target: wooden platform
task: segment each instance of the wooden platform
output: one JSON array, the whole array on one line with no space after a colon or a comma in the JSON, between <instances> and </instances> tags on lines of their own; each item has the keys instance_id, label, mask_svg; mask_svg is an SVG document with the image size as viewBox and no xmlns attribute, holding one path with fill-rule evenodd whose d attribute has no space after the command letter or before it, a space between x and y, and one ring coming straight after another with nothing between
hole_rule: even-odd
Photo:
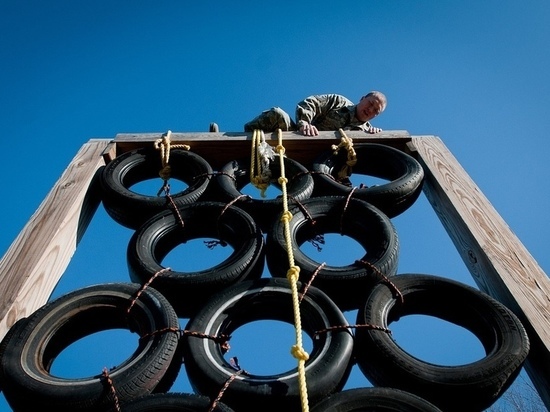
<instances>
[{"instance_id":1,"label":"wooden platform","mask_svg":"<svg viewBox=\"0 0 550 412\"><path fill-rule=\"evenodd\" d=\"M545 404L550 410L550 282L548 277L440 139L435 136L411 136L405 131L386 131L376 135L366 135L362 132L345 132L355 143L370 142L390 145L410 154L420 161L425 170L424 192L461 256L479 288L494 297L515 312L527 328L531 342L531 351L526 364L526 369ZM119 134L113 139L93 139L84 144L0 261L0 339L15 321L30 314L47 302L52 292L68 265L99 204L96 174L99 168L118 155L131 149L148 145L162 137L161 133ZM233 159L249 156L252 133L171 133L172 144L190 144L192 150L207 159L214 169ZM323 132L317 137L305 137L292 132L284 132L283 139L286 155L308 166L317 154L340 141L339 132ZM272 146L277 144L277 136L269 134L266 137Z\"/></svg>"}]
</instances>

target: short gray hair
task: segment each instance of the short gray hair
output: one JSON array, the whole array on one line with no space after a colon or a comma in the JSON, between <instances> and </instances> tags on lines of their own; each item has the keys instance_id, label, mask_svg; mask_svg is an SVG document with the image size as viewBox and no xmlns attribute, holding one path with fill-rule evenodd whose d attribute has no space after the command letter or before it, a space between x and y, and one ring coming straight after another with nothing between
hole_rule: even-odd
<instances>
[{"instance_id":1,"label":"short gray hair","mask_svg":"<svg viewBox=\"0 0 550 412\"><path fill-rule=\"evenodd\" d=\"M372 96L378 99L382 105L381 110L382 111L384 111L387 105L387 99L385 95L381 92L377 91L371 91L366 95L363 97L367 97Z\"/></svg>"}]
</instances>

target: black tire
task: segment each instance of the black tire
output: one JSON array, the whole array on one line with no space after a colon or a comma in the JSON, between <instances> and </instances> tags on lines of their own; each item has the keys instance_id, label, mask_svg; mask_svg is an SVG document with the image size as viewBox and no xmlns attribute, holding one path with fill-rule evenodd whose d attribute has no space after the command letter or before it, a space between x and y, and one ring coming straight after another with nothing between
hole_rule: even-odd
<instances>
[{"instance_id":1,"label":"black tire","mask_svg":"<svg viewBox=\"0 0 550 412\"><path fill-rule=\"evenodd\" d=\"M379 144L367 143L353 145L357 158L357 162L352 168L352 173L374 176L389 181L377 186L355 188L352 196L370 202L392 218L402 213L415 203L421 192L424 178L424 171L419 162L411 156L395 148ZM318 156L314 162L312 169L314 173L315 185L313 196L332 195L348 196L353 188L340 183L336 180L337 176L347 159L347 151L341 150L335 156L332 151L327 151Z\"/></svg>"},{"instance_id":2,"label":"black tire","mask_svg":"<svg viewBox=\"0 0 550 412\"><path fill-rule=\"evenodd\" d=\"M118 328L135 332L140 338L135 352L126 360L109 371L109 376L112 381L119 403L157 391L165 391L170 388L181 366L181 358L177 359L179 334L173 332L153 333L167 328L179 329L179 320L167 300L157 291L152 288L144 289L128 314L128 309L140 286L136 284L113 283L87 287L65 295L45 305L29 316L23 326L7 343L1 363L4 395L7 401L14 410L94 411L107 409L117 402L99 370L97 375L74 379L62 378L50 374L50 369L57 356L71 344L84 337L100 331Z\"/></svg>"},{"instance_id":3,"label":"black tire","mask_svg":"<svg viewBox=\"0 0 550 412\"><path fill-rule=\"evenodd\" d=\"M100 177L103 204L108 215L121 225L133 229L139 228L147 219L164 210L173 208L171 202L163 192L160 196L139 194L131 190L131 187L137 183L156 178L159 180L159 189L161 189L162 181L159 176L162 166L160 151L151 147L147 147L127 152L115 158L104 167ZM172 149L170 153L169 164L171 168L170 178L179 180L187 184L187 189L177 193L170 193L171 198L177 207L197 201L205 191L210 181L212 169L207 161L195 153L180 149Z\"/></svg>"},{"instance_id":4,"label":"black tire","mask_svg":"<svg viewBox=\"0 0 550 412\"><path fill-rule=\"evenodd\" d=\"M220 170L215 179L219 201L227 203L239 198L235 204L248 212L260 226L263 231L267 231L275 218L283 209L282 195L272 199L260 199L243 196L241 191L250 181L250 159L240 159L226 163ZM307 168L290 158L284 157L285 176L288 180L287 187L288 202L297 201L302 201L310 197L313 192L314 181ZM269 163L272 177L269 183L280 189L281 187L278 180L281 174L280 160L277 155L274 160Z\"/></svg>"},{"instance_id":5,"label":"black tire","mask_svg":"<svg viewBox=\"0 0 550 412\"><path fill-rule=\"evenodd\" d=\"M195 394L181 393L165 393L161 394L153 394L142 397L122 405L121 411L125 412L205 412L209 411L212 401L207 397ZM215 412L233 412L233 410L223 403L217 403L217 406L212 410Z\"/></svg>"},{"instance_id":6,"label":"black tire","mask_svg":"<svg viewBox=\"0 0 550 412\"><path fill-rule=\"evenodd\" d=\"M383 278L382 274L387 277L393 276L397 270L399 243L396 230L390 219L375 207L364 201L357 199L347 199L342 196L312 198L305 201L301 205L288 208L292 215L289 226L295 265L300 268L300 281L308 284L315 272L316 274L312 284L324 291L343 311L358 309L374 285ZM319 270L322 263L315 260L300 250L300 246L318 234L338 233L356 240L365 250L365 254L344 266L336 266L326 265ZM289 266L286 244L284 223L278 218L268 233L266 243L266 260L270 273L275 277L286 277ZM359 262L367 262L368 266Z\"/></svg>"},{"instance_id":7,"label":"black tire","mask_svg":"<svg viewBox=\"0 0 550 412\"><path fill-rule=\"evenodd\" d=\"M326 294L313 286L300 304L303 332L312 337L313 347L305 364L305 371L309 401L314 402L342 389L348 377L352 363L353 335L345 328L320 334L313 340L314 332L340 325L349 325L342 313ZM242 325L258 320L277 320L294 324L290 283L285 279L263 278L258 280L237 284L214 296L188 324L186 329L212 336L229 335ZM268 376L240 373L228 386L223 395L222 401L236 410L300 410L300 388L297 368L282 373ZM235 370L225 358L219 344L210 339L187 336L182 339L185 365L189 380L197 392L213 398L217 396L228 379L235 375Z\"/></svg>"},{"instance_id":8,"label":"black tire","mask_svg":"<svg viewBox=\"0 0 550 412\"><path fill-rule=\"evenodd\" d=\"M364 411L377 412L375 411L386 412L392 411L399 412L441 412L441 410L426 400L413 394L393 388L374 387L372 388L358 388L346 390L335 394L314 405L310 412L355 412Z\"/></svg>"},{"instance_id":9,"label":"black tire","mask_svg":"<svg viewBox=\"0 0 550 412\"><path fill-rule=\"evenodd\" d=\"M168 299L180 317L190 318L208 298L217 292L233 284L244 280L260 278L264 268L264 239L261 231L250 216L243 210L235 206L226 207L223 203L202 201L180 207L179 213L184 223L183 228L180 222L171 211L161 212L143 224L132 236L128 245L127 258L131 280L143 284L149 282L153 276L162 270L161 274L154 279L152 285ZM216 247L233 247L233 252L226 260L205 270L194 272L185 272L169 269L161 265L162 260L171 250L187 241L200 238L213 238L225 242L228 246L219 245ZM189 256L190 259L202 258L207 260L209 250L205 247L204 256Z\"/></svg>"},{"instance_id":10,"label":"black tire","mask_svg":"<svg viewBox=\"0 0 550 412\"><path fill-rule=\"evenodd\" d=\"M17 335L24 327L27 321L27 318L21 318L14 323L10 328L0 343L0 366L3 362L3 358L5 351L5 349L10 341L13 339L13 336ZM5 379L1 366L0 369L0 391L2 391L2 385Z\"/></svg>"},{"instance_id":11,"label":"black tire","mask_svg":"<svg viewBox=\"0 0 550 412\"><path fill-rule=\"evenodd\" d=\"M401 305L393 290L382 284L376 286L357 316L357 324L371 324L389 328L391 323L403 316L417 314L433 316L460 326L473 333L481 342L487 355L483 358L468 364L456 366L446 366L425 362L404 351L389 334L383 331L364 328L356 329L356 358L360 369L375 386L395 387L413 393L426 399L446 411L481 411L493 404L517 376L529 351L529 341L526 331L518 319L509 309L481 291L452 280L428 275L412 274L400 275L391 278L393 283L401 293L404 299Z\"/></svg>"}]
</instances>

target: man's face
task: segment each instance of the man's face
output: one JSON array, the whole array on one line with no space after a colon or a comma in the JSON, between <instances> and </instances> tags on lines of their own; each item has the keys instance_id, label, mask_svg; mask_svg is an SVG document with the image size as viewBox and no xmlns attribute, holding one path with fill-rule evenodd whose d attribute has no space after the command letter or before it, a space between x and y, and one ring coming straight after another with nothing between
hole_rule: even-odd
<instances>
[{"instance_id":1,"label":"man's face","mask_svg":"<svg viewBox=\"0 0 550 412\"><path fill-rule=\"evenodd\" d=\"M374 96L370 96L366 97L363 97L357 105L356 108L356 118L362 122L366 122L372 119L381 113L382 109L382 104L379 99Z\"/></svg>"}]
</instances>

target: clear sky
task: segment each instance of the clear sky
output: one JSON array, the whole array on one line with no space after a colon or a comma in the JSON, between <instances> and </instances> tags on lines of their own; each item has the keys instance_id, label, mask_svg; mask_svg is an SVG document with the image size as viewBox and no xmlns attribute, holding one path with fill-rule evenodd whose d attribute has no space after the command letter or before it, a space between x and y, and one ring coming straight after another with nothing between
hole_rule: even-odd
<instances>
[{"instance_id":1,"label":"clear sky","mask_svg":"<svg viewBox=\"0 0 550 412\"><path fill-rule=\"evenodd\" d=\"M4 254L82 145L92 138L113 139L117 133L208 131L209 122L217 121L222 131L241 131L244 123L266 108L278 105L293 114L296 102L311 94L340 93L355 101L370 89L382 90L389 99L387 110L372 123L386 130L406 130L412 135L436 135L440 137L544 270L550 272L547 237L550 233L548 181L550 74L550 3L544 0L432 1L395 0L391 2L280 1L276 3L246 1L226 2L140 1L0 1L0 128L5 156L0 164L0 193L4 193L1 218L0 254ZM426 200L422 196L408 213L395 219L402 246L399 271L436 274L475 284ZM129 231L115 228L100 208L57 291L55 296L85 285L110 280L127 281L125 249ZM359 372L353 371L348 387L369 386ZM187 383L179 380L173 391L189 391ZM0 410L8 410L0 393ZM465 345L454 352L469 353Z\"/></svg>"}]
</instances>

